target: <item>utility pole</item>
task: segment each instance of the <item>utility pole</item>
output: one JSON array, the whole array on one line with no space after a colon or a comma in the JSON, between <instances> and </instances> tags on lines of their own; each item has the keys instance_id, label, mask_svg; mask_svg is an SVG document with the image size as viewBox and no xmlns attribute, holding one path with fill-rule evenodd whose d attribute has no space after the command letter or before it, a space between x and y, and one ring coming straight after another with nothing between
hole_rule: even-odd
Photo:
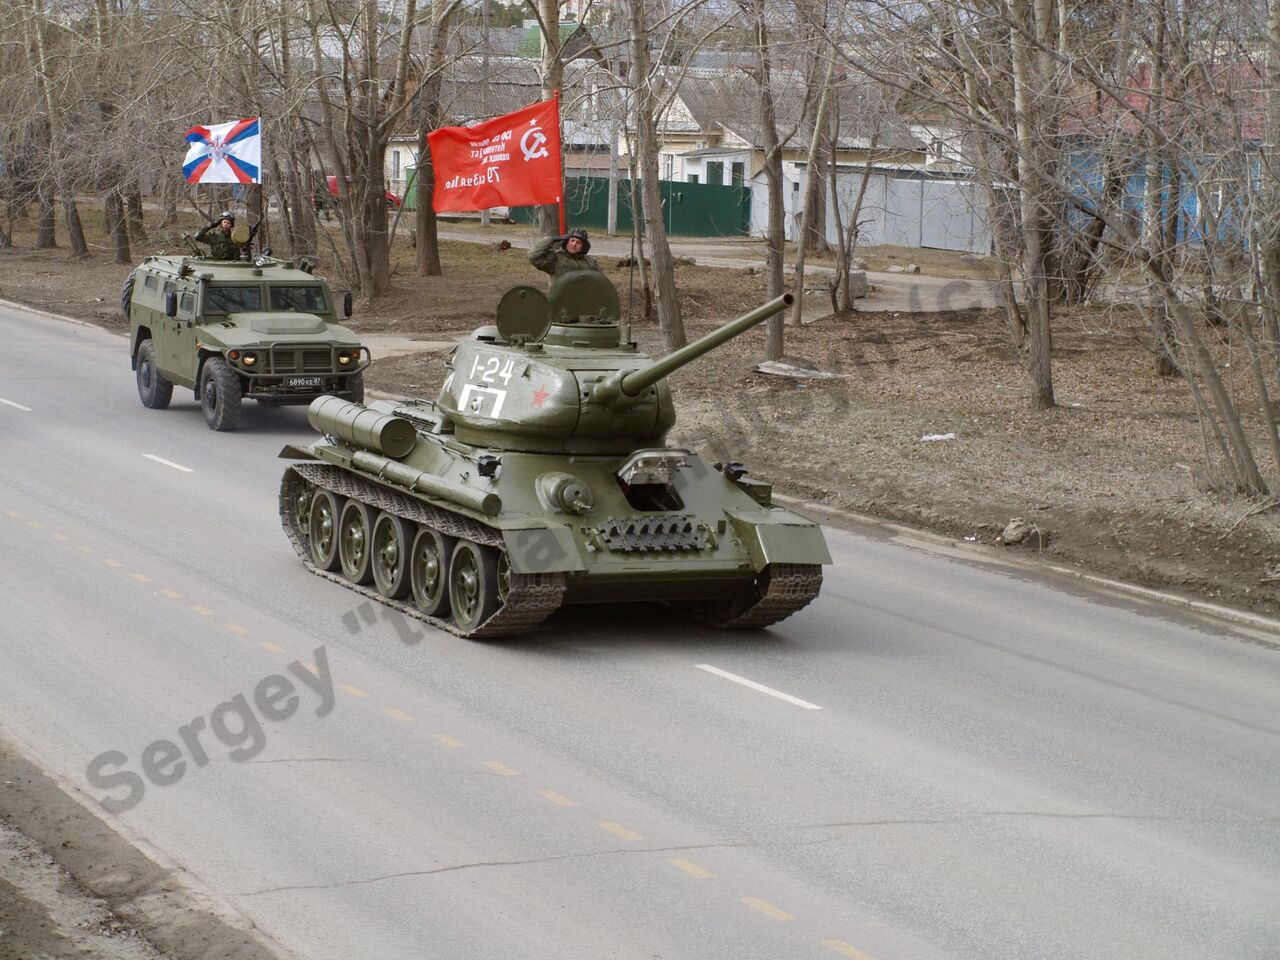
<instances>
[{"instance_id":1,"label":"utility pole","mask_svg":"<svg viewBox=\"0 0 1280 960\"><path fill-rule=\"evenodd\" d=\"M492 0L482 0L481 6L482 10L482 108L485 118L489 116L489 101L488 97L489 81L489 61L490 45L489 22L489 8ZM481 228L487 228L490 224L490 210L486 208L481 211Z\"/></svg>"},{"instance_id":2,"label":"utility pole","mask_svg":"<svg viewBox=\"0 0 1280 960\"><path fill-rule=\"evenodd\" d=\"M614 236L617 232L618 201L617 194L619 178L618 145L619 137L618 120L615 114L610 121L610 158L607 215L607 233Z\"/></svg>"}]
</instances>

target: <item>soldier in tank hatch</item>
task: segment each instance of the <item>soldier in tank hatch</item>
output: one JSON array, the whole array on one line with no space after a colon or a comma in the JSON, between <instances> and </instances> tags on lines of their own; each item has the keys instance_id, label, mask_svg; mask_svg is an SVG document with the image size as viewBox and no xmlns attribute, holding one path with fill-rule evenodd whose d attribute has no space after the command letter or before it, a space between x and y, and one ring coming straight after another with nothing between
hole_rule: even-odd
<instances>
[{"instance_id":1,"label":"soldier in tank hatch","mask_svg":"<svg viewBox=\"0 0 1280 960\"><path fill-rule=\"evenodd\" d=\"M541 238L529 251L528 258L537 269L556 277L575 271L601 271L596 260L588 255L590 247L587 231L581 228L576 228L566 235Z\"/></svg>"}]
</instances>

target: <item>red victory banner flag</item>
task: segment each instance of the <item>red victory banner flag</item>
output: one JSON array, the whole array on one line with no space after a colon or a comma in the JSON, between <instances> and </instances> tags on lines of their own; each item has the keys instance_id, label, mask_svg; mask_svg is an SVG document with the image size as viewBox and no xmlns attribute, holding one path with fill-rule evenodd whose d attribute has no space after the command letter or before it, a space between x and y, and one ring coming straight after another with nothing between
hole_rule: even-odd
<instances>
[{"instance_id":1,"label":"red victory banner flag","mask_svg":"<svg viewBox=\"0 0 1280 960\"><path fill-rule=\"evenodd\" d=\"M434 173L433 207L436 212L480 210L496 206L519 206L558 203L562 202L561 151L557 98L537 103L505 115L467 127L444 127L430 132L428 138Z\"/></svg>"}]
</instances>

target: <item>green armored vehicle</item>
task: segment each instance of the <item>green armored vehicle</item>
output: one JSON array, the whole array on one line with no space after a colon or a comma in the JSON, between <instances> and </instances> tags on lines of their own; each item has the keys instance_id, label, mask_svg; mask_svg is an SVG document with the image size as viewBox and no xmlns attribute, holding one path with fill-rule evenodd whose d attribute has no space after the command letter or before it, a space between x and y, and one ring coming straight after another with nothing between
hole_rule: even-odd
<instances>
[{"instance_id":1,"label":"green armored vehicle","mask_svg":"<svg viewBox=\"0 0 1280 960\"><path fill-rule=\"evenodd\" d=\"M266 406L308 403L320 395L336 395L358 403L363 400L363 372L370 355L351 331L340 325L333 293L322 278L313 275L309 262L296 263L261 256L252 261L209 260L198 257L150 256L127 277L122 294L122 307L131 327L131 359L142 404L160 410L169 405L174 384L195 390L209 428L223 432L238 427L242 398L251 398ZM350 293L343 299L343 314L351 316Z\"/></svg>"},{"instance_id":2,"label":"green armored vehicle","mask_svg":"<svg viewBox=\"0 0 1280 960\"><path fill-rule=\"evenodd\" d=\"M783 619L816 598L829 554L819 525L773 504L770 485L749 478L739 463L709 465L693 452L664 445L676 417L665 376L785 308L791 296L779 298L655 363L640 353L620 323L617 289L599 272L575 272L556 279L548 297L535 287L513 287L499 304L496 326L482 327L456 346L438 401L351 403L335 397L318 398L309 408L309 423L325 437L305 449L287 445L280 457L301 461L286 468L279 493L282 524L296 551L313 571L465 637L486 638L523 633L565 603L658 600L717 628L759 628Z\"/></svg>"}]
</instances>

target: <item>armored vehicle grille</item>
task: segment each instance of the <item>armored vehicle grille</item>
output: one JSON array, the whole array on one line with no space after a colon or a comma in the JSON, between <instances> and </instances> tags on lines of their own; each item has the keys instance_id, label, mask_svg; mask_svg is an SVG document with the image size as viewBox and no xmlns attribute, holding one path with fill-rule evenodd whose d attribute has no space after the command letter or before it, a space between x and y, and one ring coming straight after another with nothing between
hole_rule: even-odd
<instances>
[{"instance_id":1,"label":"armored vehicle grille","mask_svg":"<svg viewBox=\"0 0 1280 960\"><path fill-rule=\"evenodd\" d=\"M271 354L272 367L270 372L279 374L296 373L322 373L333 372L334 366L332 352L328 347L298 349L278 348L273 350Z\"/></svg>"},{"instance_id":2,"label":"armored vehicle grille","mask_svg":"<svg viewBox=\"0 0 1280 960\"><path fill-rule=\"evenodd\" d=\"M624 553L681 551L700 551L708 546L705 528L691 516L665 516L648 518L610 518L597 526L596 530L604 544L610 551Z\"/></svg>"}]
</instances>

